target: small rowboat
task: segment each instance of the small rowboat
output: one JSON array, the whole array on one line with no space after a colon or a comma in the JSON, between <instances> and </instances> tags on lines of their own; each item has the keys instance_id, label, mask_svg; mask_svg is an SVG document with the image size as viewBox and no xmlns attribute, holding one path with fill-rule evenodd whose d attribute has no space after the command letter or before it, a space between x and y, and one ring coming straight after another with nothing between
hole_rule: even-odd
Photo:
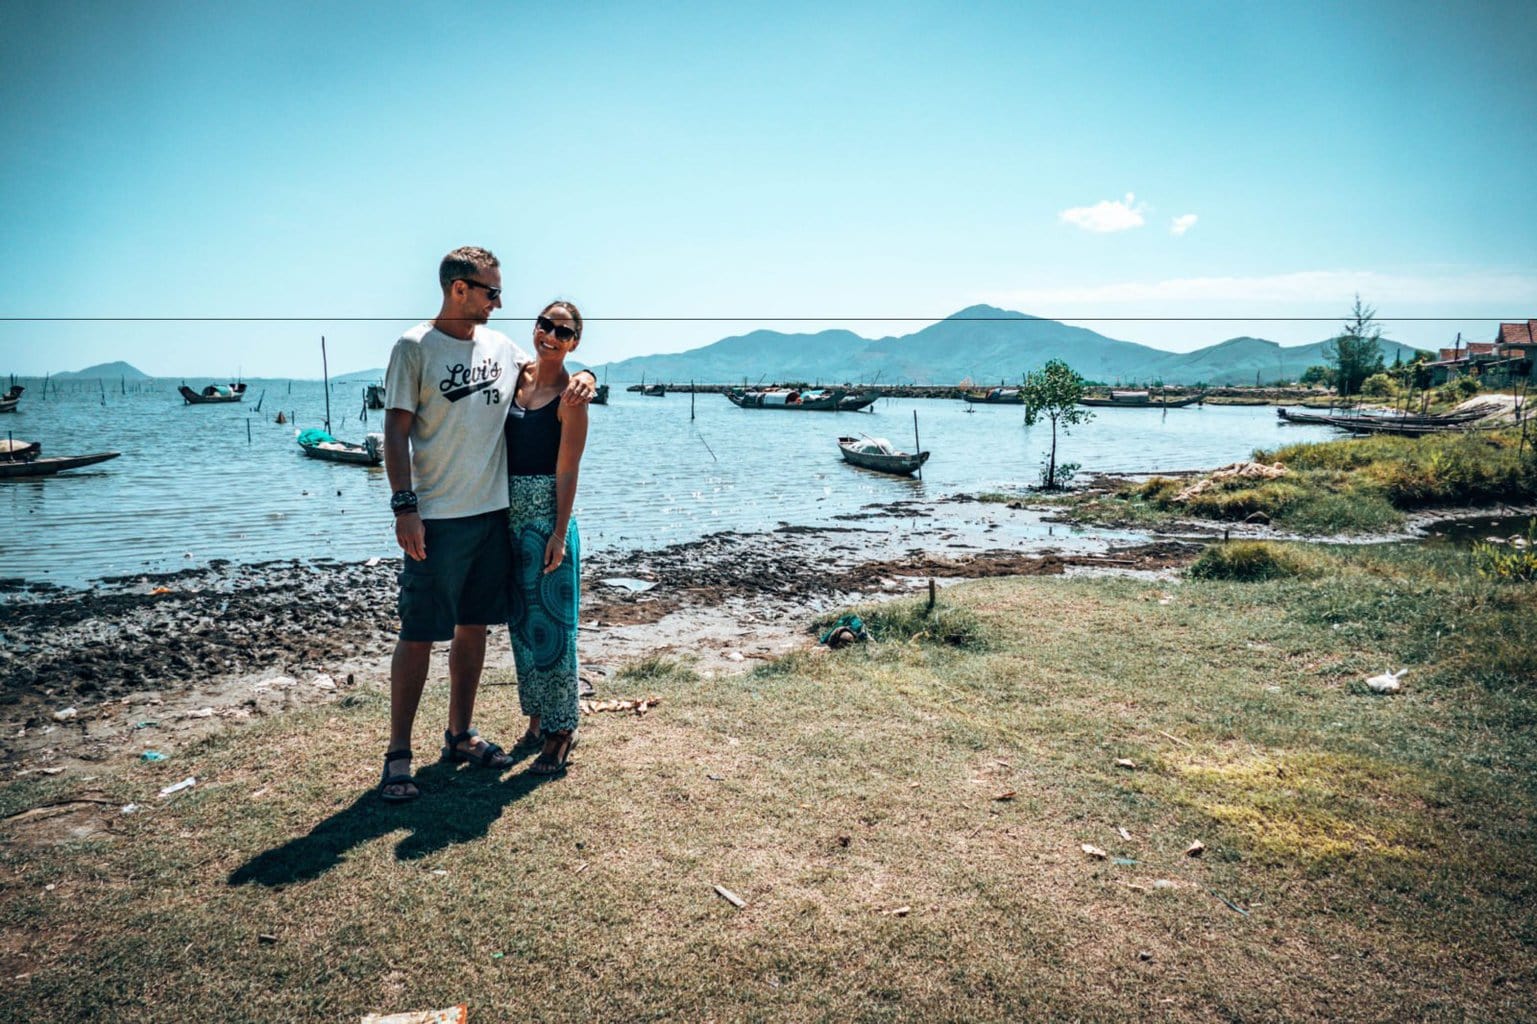
<instances>
[{"instance_id":1,"label":"small rowboat","mask_svg":"<svg viewBox=\"0 0 1537 1024\"><path fill-rule=\"evenodd\" d=\"M383 461L382 451L383 435L375 433L368 434L364 444L341 441L321 430L312 429L301 432L295 439L307 457L329 461L378 467Z\"/></svg>"},{"instance_id":2,"label":"small rowboat","mask_svg":"<svg viewBox=\"0 0 1537 1024\"><path fill-rule=\"evenodd\" d=\"M20 395L24 392L25 388L19 385L13 385L6 391L4 395L0 395L0 413L10 413L16 410Z\"/></svg>"},{"instance_id":3,"label":"small rowboat","mask_svg":"<svg viewBox=\"0 0 1537 1024\"><path fill-rule=\"evenodd\" d=\"M980 392L968 391L962 393L962 397L968 404L1024 404L1024 393L1019 388L1005 388L999 387Z\"/></svg>"},{"instance_id":4,"label":"small rowboat","mask_svg":"<svg viewBox=\"0 0 1537 1024\"><path fill-rule=\"evenodd\" d=\"M864 437L860 438L840 437L837 443L845 461L863 468L899 475L910 475L915 472L928 460L930 453L923 450L915 454L898 451L885 439Z\"/></svg>"},{"instance_id":5,"label":"small rowboat","mask_svg":"<svg viewBox=\"0 0 1537 1024\"><path fill-rule=\"evenodd\" d=\"M1154 395L1145 390L1133 391L1111 390L1108 397L1080 397L1077 404L1092 407L1157 408L1179 408L1202 403L1205 395L1198 394L1181 397L1171 397L1162 392Z\"/></svg>"},{"instance_id":6,"label":"small rowboat","mask_svg":"<svg viewBox=\"0 0 1537 1024\"><path fill-rule=\"evenodd\" d=\"M730 402L742 408L769 408L808 411L839 411L846 393L841 390L803 391L794 389L778 390L749 390L732 388L723 392Z\"/></svg>"},{"instance_id":7,"label":"small rowboat","mask_svg":"<svg viewBox=\"0 0 1537 1024\"><path fill-rule=\"evenodd\" d=\"M27 461L10 461L0 460L0 479L7 479L53 475L63 471L95 464L119 457L118 451L79 456L38 457Z\"/></svg>"},{"instance_id":8,"label":"small rowboat","mask_svg":"<svg viewBox=\"0 0 1537 1024\"><path fill-rule=\"evenodd\" d=\"M184 384L180 385L178 389L186 404L208 404L237 403L242 400L247 387L245 383L211 384L196 392Z\"/></svg>"}]
</instances>

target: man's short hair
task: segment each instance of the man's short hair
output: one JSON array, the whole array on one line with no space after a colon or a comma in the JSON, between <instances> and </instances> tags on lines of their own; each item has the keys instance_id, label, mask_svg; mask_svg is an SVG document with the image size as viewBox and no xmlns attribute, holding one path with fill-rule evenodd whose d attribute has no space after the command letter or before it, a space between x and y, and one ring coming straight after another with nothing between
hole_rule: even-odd
<instances>
[{"instance_id":1,"label":"man's short hair","mask_svg":"<svg viewBox=\"0 0 1537 1024\"><path fill-rule=\"evenodd\" d=\"M463 246L448 253L441 262L439 271L440 285L446 293L453 281L471 278L476 274L486 270L499 267L499 261L489 250L475 246Z\"/></svg>"}]
</instances>

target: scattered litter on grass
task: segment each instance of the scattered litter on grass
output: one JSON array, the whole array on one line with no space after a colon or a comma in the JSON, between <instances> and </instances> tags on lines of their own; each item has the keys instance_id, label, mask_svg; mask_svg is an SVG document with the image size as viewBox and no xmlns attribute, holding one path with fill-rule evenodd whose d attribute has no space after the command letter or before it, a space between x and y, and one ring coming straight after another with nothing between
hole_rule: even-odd
<instances>
[{"instance_id":1,"label":"scattered litter on grass","mask_svg":"<svg viewBox=\"0 0 1537 1024\"><path fill-rule=\"evenodd\" d=\"M1106 859L1108 855L1106 851L1094 845L1085 843L1081 845L1082 851L1092 858L1102 860Z\"/></svg>"},{"instance_id":2,"label":"scattered litter on grass","mask_svg":"<svg viewBox=\"0 0 1537 1024\"><path fill-rule=\"evenodd\" d=\"M993 797L993 801L1010 801L1014 799L1016 795L1016 791L1012 790L1008 790L997 794Z\"/></svg>"},{"instance_id":3,"label":"scattered litter on grass","mask_svg":"<svg viewBox=\"0 0 1537 1024\"><path fill-rule=\"evenodd\" d=\"M316 676L312 681L312 685L316 688L322 690L336 690L337 684L331 676L324 674Z\"/></svg>"},{"instance_id":4,"label":"scattered litter on grass","mask_svg":"<svg viewBox=\"0 0 1537 1024\"><path fill-rule=\"evenodd\" d=\"M158 727L159 723L151 720L143 720L133 724L132 728L135 730L154 727Z\"/></svg>"},{"instance_id":5,"label":"scattered litter on grass","mask_svg":"<svg viewBox=\"0 0 1537 1024\"><path fill-rule=\"evenodd\" d=\"M611 712L633 712L638 717L642 717L653 707L659 704L663 698L656 695L648 695L640 699L624 700L617 699L603 700L584 700L579 702L581 713L588 714Z\"/></svg>"},{"instance_id":6,"label":"scattered litter on grass","mask_svg":"<svg viewBox=\"0 0 1537 1024\"><path fill-rule=\"evenodd\" d=\"M1401 679L1406 673L1408 669L1402 669L1396 673L1389 671L1366 679L1364 684L1374 692L1381 694L1395 693L1401 689Z\"/></svg>"},{"instance_id":7,"label":"scattered litter on grass","mask_svg":"<svg viewBox=\"0 0 1537 1024\"><path fill-rule=\"evenodd\" d=\"M53 713L53 719L57 721L68 721L77 717L78 711L75 707L67 707Z\"/></svg>"},{"instance_id":8,"label":"scattered litter on grass","mask_svg":"<svg viewBox=\"0 0 1537 1024\"><path fill-rule=\"evenodd\" d=\"M206 707L195 710L184 712L182 717L187 718L208 718L213 716L215 712L212 707Z\"/></svg>"},{"instance_id":9,"label":"scattered litter on grass","mask_svg":"<svg viewBox=\"0 0 1537 1024\"><path fill-rule=\"evenodd\" d=\"M146 750L140 756L140 760L145 762L152 763L162 762L168 760L168 755L156 750Z\"/></svg>"},{"instance_id":10,"label":"scattered litter on grass","mask_svg":"<svg viewBox=\"0 0 1537 1024\"><path fill-rule=\"evenodd\" d=\"M1190 742L1167 732L1162 730L1158 730L1160 734L1169 739L1179 743L1188 747L1193 745Z\"/></svg>"},{"instance_id":11,"label":"scattered litter on grass","mask_svg":"<svg viewBox=\"0 0 1537 1024\"><path fill-rule=\"evenodd\" d=\"M431 872L434 876L441 877L445 877L448 875L448 871L444 869L435 869Z\"/></svg>"},{"instance_id":12,"label":"scattered litter on grass","mask_svg":"<svg viewBox=\"0 0 1537 1024\"><path fill-rule=\"evenodd\" d=\"M901 917L906 916L912 911L910 906L905 905L895 908L882 911L882 915Z\"/></svg>"},{"instance_id":13,"label":"scattered litter on grass","mask_svg":"<svg viewBox=\"0 0 1537 1024\"><path fill-rule=\"evenodd\" d=\"M745 908L747 904L745 900L730 890L718 884L713 887L716 893L739 909Z\"/></svg>"},{"instance_id":14,"label":"scattered litter on grass","mask_svg":"<svg viewBox=\"0 0 1537 1024\"><path fill-rule=\"evenodd\" d=\"M1206 887L1208 892L1217 898L1232 910L1244 916L1249 916L1249 912L1236 904L1221 894L1214 890Z\"/></svg>"},{"instance_id":15,"label":"scattered litter on grass","mask_svg":"<svg viewBox=\"0 0 1537 1024\"><path fill-rule=\"evenodd\" d=\"M1138 953L1139 960L1146 962L1150 961L1154 958L1151 951L1143 950Z\"/></svg>"},{"instance_id":16,"label":"scattered litter on grass","mask_svg":"<svg viewBox=\"0 0 1537 1024\"><path fill-rule=\"evenodd\" d=\"M439 1010L419 1011L385 1014L366 1014L361 1019L361 1024L467 1024L467 1004L462 1004L455 1007Z\"/></svg>"},{"instance_id":17,"label":"scattered litter on grass","mask_svg":"<svg viewBox=\"0 0 1537 1024\"><path fill-rule=\"evenodd\" d=\"M265 933L258 935L258 941L262 944L274 944L278 942L278 936L270 933Z\"/></svg>"},{"instance_id":18,"label":"scattered litter on grass","mask_svg":"<svg viewBox=\"0 0 1537 1024\"><path fill-rule=\"evenodd\" d=\"M130 804L123 805L120 810L122 814L127 815L135 813L140 809L138 804L134 803L128 803Z\"/></svg>"},{"instance_id":19,"label":"scattered litter on grass","mask_svg":"<svg viewBox=\"0 0 1537 1024\"><path fill-rule=\"evenodd\" d=\"M1117 827L1116 832L1123 841L1131 841L1132 837L1128 830L1123 827Z\"/></svg>"},{"instance_id":20,"label":"scattered litter on grass","mask_svg":"<svg viewBox=\"0 0 1537 1024\"><path fill-rule=\"evenodd\" d=\"M196 783L196 778L189 776L181 781L163 788L159 792L160 797L164 798L185 790L192 788Z\"/></svg>"},{"instance_id":21,"label":"scattered litter on grass","mask_svg":"<svg viewBox=\"0 0 1537 1024\"><path fill-rule=\"evenodd\" d=\"M1133 770L1137 768L1136 762L1130 759L1124 758L1117 758L1115 761L1115 766L1123 768Z\"/></svg>"},{"instance_id":22,"label":"scattered litter on grass","mask_svg":"<svg viewBox=\"0 0 1537 1024\"><path fill-rule=\"evenodd\" d=\"M1178 887L1178 883L1172 880L1166 879L1158 879L1153 882L1154 889L1172 889Z\"/></svg>"},{"instance_id":23,"label":"scattered litter on grass","mask_svg":"<svg viewBox=\"0 0 1537 1024\"><path fill-rule=\"evenodd\" d=\"M1204 843L1199 840L1194 840L1184 852L1187 857L1199 857L1204 853L1205 849Z\"/></svg>"},{"instance_id":24,"label":"scattered litter on grass","mask_svg":"<svg viewBox=\"0 0 1537 1024\"><path fill-rule=\"evenodd\" d=\"M717 782L726 780L724 776L713 774L707 774L707 778L708 780Z\"/></svg>"},{"instance_id":25,"label":"scattered litter on grass","mask_svg":"<svg viewBox=\"0 0 1537 1024\"><path fill-rule=\"evenodd\" d=\"M727 660L735 662L741 662L745 660L744 655L738 651L731 651L726 656Z\"/></svg>"},{"instance_id":26,"label":"scattered litter on grass","mask_svg":"<svg viewBox=\"0 0 1537 1024\"><path fill-rule=\"evenodd\" d=\"M1121 866L1134 866L1138 864L1137 860L1120 856L1112 857L1112 863Z\"/></svg>"}]
</instances>

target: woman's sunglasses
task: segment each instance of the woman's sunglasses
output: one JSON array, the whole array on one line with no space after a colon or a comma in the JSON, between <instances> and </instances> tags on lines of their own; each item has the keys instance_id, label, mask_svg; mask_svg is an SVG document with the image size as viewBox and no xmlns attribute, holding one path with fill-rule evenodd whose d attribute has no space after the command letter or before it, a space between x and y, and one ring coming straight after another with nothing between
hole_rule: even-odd
<instances>
[{"instance_id":1,"label":"woman's sunglasses","mask_svg":"<svg viewBox=\"0 0 1537 1024\"><path fill-rule=\"evenodd\" d=\"M573 328L558 324L546 316L541 315L536 318L536 328L564 343L569 343L577 337L577 332Z\"/></svg>"}]
</instances>

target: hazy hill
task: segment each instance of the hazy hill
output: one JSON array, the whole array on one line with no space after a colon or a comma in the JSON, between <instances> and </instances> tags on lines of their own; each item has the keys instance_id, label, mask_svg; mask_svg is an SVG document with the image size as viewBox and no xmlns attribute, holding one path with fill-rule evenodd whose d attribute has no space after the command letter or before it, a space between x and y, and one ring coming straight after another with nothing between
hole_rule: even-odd
<instances>
[{"instance_id":1,"label":"hazy hill","mask_svg":"<svg viewBox=\"0 0 1537 1024\"><path fill-rule=\"evenodd\" d=\"M153 379L127 362L120 361L114 362L95 365L78 371L57 373L53 375L54 379L94 379L139 381Z\"/></svg>"},{"instance_id":2,"label":"hazy hill","mask_svg":"<svg viewBox=\"0 0 1537 1024\"><path fill-rule=\"evenodd\" d=\"M617 382L647 380L713 382L798 380L823 383L862 382L952 384L968 379L979 384L1016 380L1053 358L1064 360L1087 379L1109 383L1130 383L1160 380L1170 384L1253 384L1257 373L1262 383L1296 379L1307 367L1323 363L1324 341L1290 348L1259 338L1236 338L1189 353L1173 353L1132 342L1113 339L1088 329L979 304L911 334L870 340L843 329L798 335L765 330L728 338L683 353L638 357L595 366L595 371ZM1384 359L1391 365L1399 349L1407 360L1415 350L1384 339Z\"/></svg>"}]
</instances>

